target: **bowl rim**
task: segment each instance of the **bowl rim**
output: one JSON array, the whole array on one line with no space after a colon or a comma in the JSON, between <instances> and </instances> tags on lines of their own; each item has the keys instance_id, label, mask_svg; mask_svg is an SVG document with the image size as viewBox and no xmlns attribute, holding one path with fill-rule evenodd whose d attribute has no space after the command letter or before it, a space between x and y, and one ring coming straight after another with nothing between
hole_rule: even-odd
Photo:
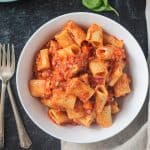
<instances>
[{"instance_id":1,"label":"bowl rim","mask_svg":"<svg viewBox=\"0 0 150 150\"><path fill-rule=\"evenodd\" d=\"M67 13L53 18L49 20L43 24L37 29L36 30L29 38L25 44L20 54L17 65L16 74L16 83L17 91L21 105L22 105L25 111L34 124L40 129L49 135L50 135L58 139L69 142L78 143L91 143L106 140L116 135L127 128L133 121L137 116L141 110L146 99L147 94L148 90L149 79L148 66L144 53L140 45L135 38L124 26L117 22L107 17L102 15L89 12L70 12L72 13ZM82 15L80 14L84 15L88 15L99 16L105 19L118 25L123 29L133 38L140 49L141 54L142 54L145 61L144 62L146 66L146 70L147 74L146 73L147 79L146 79L147 81L145 95L141 104L140 105L139 109L130 120L128 123L121 128L120 128L115 132L108 136L103 137L105 138L100 139L96 138L91 140L86 141L88 142L79 141L77 142L73 140L69 140L68 138L64 139L60 136L59 137L54 134L50 133L37 122L30 114L26 108L23 102L22 96L21 96L19 88L19 78L18 80L19 72L19 67L22 59L24 55L25 50L27 46L33 38L39 32L49 24L56 21L57 20L63 17L71 15Z\"/></svg>"}]
</instances>

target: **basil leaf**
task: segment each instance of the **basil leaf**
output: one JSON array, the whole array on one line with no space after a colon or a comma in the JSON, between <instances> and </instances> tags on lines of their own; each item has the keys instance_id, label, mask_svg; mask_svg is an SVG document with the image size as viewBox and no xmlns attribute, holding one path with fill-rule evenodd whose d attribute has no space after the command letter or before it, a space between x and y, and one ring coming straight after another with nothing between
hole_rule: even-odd
<instances>
[{"instance_id":1,"label":"basil leaf","mask_svg":"<svg viewBox=\"0 0 150 150\"><path fill-rule=\"evenodd\" d=\"M90 9L93 9L101 6L102 2L102 0L82 0L82 4L86 7Z\"/></svg>"},{"instance_id":2,"label":"basil leaf","mask_svg":"<svg viewBox=\"0 0 150 150\"><path fill-rule=\"evenodd\" d=\"M93 9L91 10L95 12L100 12L107 11L106 8L106 6L101 6L101 7Z\"/></svg>"},{"instance_id":3,"label":"basil leaf","mask_svg":"<svg viewBox=\"0 0 150 150\"><path fill-rule=\"evenodd\" d=\"M106 6L110 5L108 3L108 0L103 0L104 5Z\"/></svg>"},{"instance_id":4,"label":"basil leaf","mask_svg":"<svg viewBox=\"0 0 150 150\"><path fill-rule=\"evenodd\" d=\"M118 17L119 15L119 14L117 10L115 9L110 5L108 5L106 9L109 11L113 11Z\"/></svg>"},{"instance_id":5,"label":"basil leaf","mask_svg":"<svg viewBox=\"0 0 150 150\"><path fill-rule=\"evenodd\" d=\"M97 12L109 11L113 11L118 17L119 15L119 14L114 8L109 5L106 7L107 6L102 6L98 8L92 9L92 11Z\"/></svg>"},{"instance_id":6,"label":"basil leaf","mask_svg":"<svg viewBox=\"0 0 150 150\"><path fill-rule=\"evenodd\" d=\"M109 11L113 11L118 17L119 15L120 14L116 11L118 10L116 10L110 5L108 0L82 0L82 4L86 7L92 11L97 12Z\"/></svg>"}]
</instances>

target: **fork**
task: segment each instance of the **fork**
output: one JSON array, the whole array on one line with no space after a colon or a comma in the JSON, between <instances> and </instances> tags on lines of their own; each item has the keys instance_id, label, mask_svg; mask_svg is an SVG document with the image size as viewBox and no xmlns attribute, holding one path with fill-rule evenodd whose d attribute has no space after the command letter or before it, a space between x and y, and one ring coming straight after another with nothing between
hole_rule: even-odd
<instances>
[{"instance_id":1,"label":"fork","mask_svg":"<svg viewBox=\"0 0 150 150\"><path fill-rule=\"evenodd\" d=\"M10 100L14 114L16 122L18 134L19 136L20 146L23 148L29 148L31 144L31 141L25 129L22 121L17 109L12 92L11 90L9 81L12 77L15 71L15 58L14 49L14 45L11 45L11 53L10 50L10 45L8 44L6 49L6 45L4 44L0 44L0 78L2 81L1 99L0 106L0 149L3 149L4 147L4 112L5 98L5 94L6 88L7 88ZM7 52L6 50L7 48Z\"/></svg>"}]
</instances>

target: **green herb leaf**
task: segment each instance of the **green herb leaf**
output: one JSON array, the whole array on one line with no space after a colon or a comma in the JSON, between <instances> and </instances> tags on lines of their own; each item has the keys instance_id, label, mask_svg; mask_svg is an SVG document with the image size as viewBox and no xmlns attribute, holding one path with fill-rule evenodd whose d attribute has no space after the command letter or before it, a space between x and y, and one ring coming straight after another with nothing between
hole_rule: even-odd
<instances>
[{"instance_id":1,"label":"green herb leaf","mask_svg":"<svg viewBox=\"0 0 150 150\"><path fill-rule=\"evenodd\" d=\"M109 11L113 11L118 17L119 15L119 14L112 6L108 5L109 6L102 6L98 8L92 9L92 11L97 12Z\"/></svg>"},{"instance_id":2,"label":"green herb leaf","mask_svg":"<svg viewBox=\"0 0 150 150\"><path fill-rule=\"evenodd\" d=\"M108 0L82 0L82 4L89 9L95 12L111 11L113 11L118 17L119 15L120 14L116 11L118 10L116 10L109 4Z\"/></svg>"},{"instance_id":3,"label":"green herb leaf","mask_svg":"<svg viewBox=\"0 0 150 150\"><path fill-rule=\"evenodd\" d=\"M102 0L82 0L82 4L86 7L90 9L93 9L101 6L102 2Z\"/></svg>"},{"instance_id":4,"label":"green herb leaf","mask_svg":"<svg viewBox=\"0 0 150 150\"><path fill-rule=\"evenodd\" d=\"M108 2L108 0L102 0L105 6L109 5Z\"/></svg>"},{"instance_id":5,"label":"green herb leaf","mask_svg":"<svg viewBox=\"0 0 150 150\"><path fill-rule=\"evenodd\" d=\"M111 11L113 11L118 17L119 15L119 14L117 10L115 9L110 5L106 8L109 9Z\"/></svg>"},{"instance_id":6,"label":"green herb leaf","mask_svg":"<svg viewBox=\"0 0 150 150\"><path fill-rule=\"evenodd\" d=\"M97 12L99 12L108 11L106 7L107 6L101 6L101 7L93 9L92 10L92 11Z\"/></svg>"}]
</instances>

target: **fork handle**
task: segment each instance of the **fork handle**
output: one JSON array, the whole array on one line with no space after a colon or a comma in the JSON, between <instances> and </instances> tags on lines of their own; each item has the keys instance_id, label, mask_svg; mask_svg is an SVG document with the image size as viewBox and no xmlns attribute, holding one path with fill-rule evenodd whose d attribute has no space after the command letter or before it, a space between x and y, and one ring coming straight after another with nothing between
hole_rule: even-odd
<instances>
[{"instance_id":1,"label":"fork handle","mask_svg":"<svg viewBox=\"0 0 150 150\"><path fill-rule=\"evenodd\" d=\"M5 98L5 94L7 83L7 82L2 81L2 86L1 95L0 110L0 149L3 149L4 147L4 112Z\"/></svg>"},{"instance_id":2,"label":"fork handle","mask_svg":"<svg viewBox=\"0 0 150 150\"><path fill-rule=\"evenodd\" d=\"M11 86L10 88L10 84L8 81L7 89L10 100L14 115L17 127L18 134L20 143L20 146L21 148L25 148L26 149L30 147L32 143L26 131L21 118L18 111L15 101L14 97L12 93Z\"/></svg>"}]
</instances>

